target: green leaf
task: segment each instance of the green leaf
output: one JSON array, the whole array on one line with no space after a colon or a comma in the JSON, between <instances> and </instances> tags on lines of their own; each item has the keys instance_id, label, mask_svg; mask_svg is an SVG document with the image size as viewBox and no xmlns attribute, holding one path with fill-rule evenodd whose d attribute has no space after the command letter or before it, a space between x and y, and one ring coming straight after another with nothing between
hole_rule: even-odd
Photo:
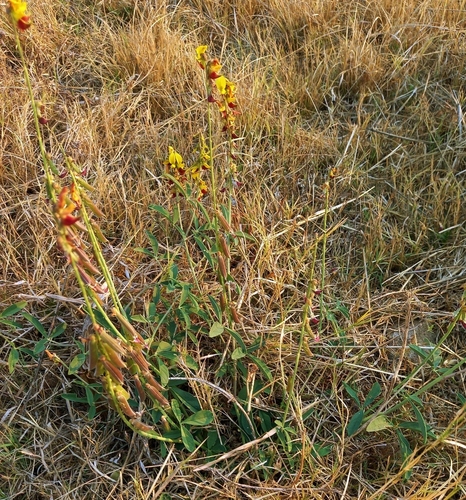
<instances>
[{"instance_id":1,"label":"green leaf","mask_svg":"<svg viewBox=\"0 0 466 500\"><path fill-rule=\"evenodd\" d=\"M263 374L267 379L271 383L274 379L272 372L266 364L266 363L257 357L252 355L249 352L248 356L259 368Z\"/></svg>"},{"instance_id":2,"label":"green leaf","mask_svg":"<svg viewBox=\"0 0 466 500\"><path fill-rule=\"evenodd\" d=\"M424 402L417 396L413 394L409 396L409 399L411 403L414 402L418 404L421 408L424 406Z\"/></svg>"},{"instance_id":3,"label":"green leaf","mask_svg":"<svg viewBox=\"0 0 466 500\"><path fill-rule=\"evenodd\" d=\"M117 335L121 334L115 325L109 320L106 317L102 312L96 309L93 309L93 313L96 319L98 324L110 332L114 333L116 337Z\"/></svg>"},{"instance_id":4,"label":"green leaf","mask_svg":"<svg viewBox=\"0 0 466 500\"><path fill-rule=\"evenodd\" d=\"M426 444L427 442L428 430L429 430L426 422L418 408L411 401L411 405L415 414L418 425L418 429L421 434L423 438L423 443Z\"/></svg>"},{"instance_id":5,"label":"green leaf","mask_svg":"<svg viewBox=\"0 0 466 500\"><path fill-rule=\"evenodd\" d=\"M289 434L283 429L277 429L277 435L284 449L289 453L292 451L292 440Z\"/></svg>"},{"instance_id":6,"label":"green leaf","mask_svg":"<svg viewBox=\"0 0 466 500\"><path fill-rule=\"evenodd\" d=\"M145 248L139 247L135 247L134 250L135 252L142 253L149 256L154 258L156 257L153 253L153 252Z\"/></svg>"},{"instance_id":7,"label":"green leaf","mask_svg":"<svg viewBox=\"0 0 466 500\"><path fill-rule=\"evenodd\" d=\"M229 328L224 329L232 336L245 353L247 353L247 348L241 336L235 331Z\"/></svg>"},{"instance_id":8,"label":"green leaf","mask_svg":"<svg viewBox=\"0 0 466 500\"><path fill-rule=\"evenodd\" d=\"M316 443L311 450L311 454L314 458L323 457L324 457L331 453L332 449L332 445L324 445L317 443Z\"/></svg>"},{"instance_id":9,"label":"green leaf","mask_svg":"<svg viewBox=\"0 0 466 500\"><path fill-rule=\"evenodd\" d=\"M23 317L29 321L45 338L47 335L47 333L44 327L40 321L36 318L27 312L26 311L22 311L22 313Z\"/></svg>"},{"instance_id":10,"label":"green leaf","mask_svg":"<svg viewBox=\"0 0 466 500\"><path fill-rule=\"evenodd\" d=\"M169 343L164 341L160 341L157 347L156 354L161 357L171 360L175 360L179 357L179 353L175 350L174 349L173 345Z\"/></svg>"},{"instance_id":11,"label":"green leaf","mask_svg":"<svg viewBox=\"0 0 466 500\"><path fill-rule=\"evenodd\" d=\"M208 451L208 455L224 453L227 449L222 443L217 429L208 429L207 433L208 435L206 443L207 449Z\"/></svg>"},{"instance_id":12,"label":"green leaf","mask_svg":"<svg viewBox=\"0 0 466 500\"><path fill-rule=\"evenodd\" d=\"M8 365L10 375L14 371L15 367L19 360L19 352L16 348L12 348L9 354L8 359Z\"/></svg>"},{"instance_id":13,"label":"green leaf","mask_svg":"<svg viewBox=\"0 0 466 500\"><path fill-rule=\"evenodd\" d=\"M99 396L98 394L96 398L95 395L91 388L89 386L85 386L86 395L87 403L91 406L93 406L95 404L95 400L99 398Z\"/></svg>"},{"instance_id":14,"label":"green leaf","mask_svg":"<svg viewBox=\"0 0 466 500\"><path fill-rule=\"evenodd\" d=\"M133 315L135 316L131 316L131 322L135 321L133 322L143 323L147 324L148 322L147 318L142 315Z\"/></svg>"},{"instance_id":15,"label":"green leaf","mask_svg":"<svg viewBox=\"0 0 466 500\"><path fill-rule=\"evenodd\" d=\"M220 335L224 332L224 328L223 325L218 322L214 322L211 327L209 333L209 337L212 338L216 337Z\"/></svg>"},{"instance_id":16,"label":"green leaf","mask_svg":"<svg viewBox=\"0 0 466 500\"><path fill-rule=\"evenodd\" d=\"M159 303L161 296L161 288L159 284L156 284L154 287L152 295L152 302L155 306L156 305Z\"/></svg>"},{"instance_id":17,"label":"green leaf","mask_svg":"<svg viewBox=\"0 0 466 500\"><path fill-rule=\"evenodd\" d=\"M182 290L180 300L179 307L183 307L182 306L186 301L190 295L190 291L191 285L189 284L183 284L182 286Z\"/></svg>"},{"instance_id":18,"label":"green leaf","mask_svg":"<svg viewBox=\"0 0 466 500\"><path fill-rule=\"evenodd\" d=\"M262 431L265 433L271 430L274 426L271 416L268 412L261 410L259 410L259 414L260 424Z\"/></svg>"},{"instance_id":19,"label":"green leaf","mask_svg":"<svg viewBox=\"0 0 466 500\"><path fill-rule=\"evenodd\" d=\"M201 251L203 255L208 262L213 269L214 265L212 257L212 256L209 250L204 244L201 237L194 235L193 237Z\"/></svg>"},{"instance_id":20,"label":"green leaf","mask_svg":"<svg viewBox=\"0 0 466 500\"><path fill-rule=\"evenodd\" d=\"M163 363L161 359L158 359L158 365L161 385L164 387L168 384L169 378L169 371L166 365Z\"/></svg>"},{"instance_id":21,"label":"green leaf","mask_svg":"<svg viewBox=\"0 0 466 500\"><path fill-rule=\"evenodd\" d=\"M458 393L457 392L457 397L461 405L462 405L466 404L466 396L465 398L462 394Z\"/></svg>"},{"instance_id":22,"label":"green leaf","mask_svg":"<svg viewBox=\"0 0 466 500\"><path fill-rule=\"evenodd\" d=\"M337 310L343 314L343 315L346 319L350 319L350 312L348 308L345 305L338 301L337 305L336 306L336 310Z\"/></svg>"},{"instance_id":23,"label":"green leaf","mask_svg":"<svg viewBox=\"0 0 466 500\"><path fill-rule=\"evenodd\" d=\"M176 399L173 399L171 402L171 408L176 419L181 423L182 419L182 414L179 403Z\"/></svg>"},{"instance_id":24,"label":"green leaf","mask_svg":"<svg viewBox=\"0 0 466 500\"><path fill-rule=\"evenodd\" d=\"M192 356L188 355L186 355L185 358L185 363L187 367L195 371L196 371L199 369L199 365L198 364Z\"/></svg>"},{"instance_id":25,"label":"green leaf","mask_svg":"<svg viewBox=\"0 0 466 500\"><path fill-rule=\"evenodd\" d=\"M250 241L257 242L256 238L249 234L241 231L238 231L234 233L235 236L241 238L249 239Z\"/></svg>"},{"instance_id":26,"label":"green leaf","mask_svg":"<svg viewBox=\"0 0 466 500\"><path fill-rule=\"evenodd\" d=\"M80 397L75 393L63 393L65 394L61 394L61 397L66 400L74 402L83 403L87 403L87 399L88 398Z\"/></svg>"},{"instance_id":27,"label":"green leaf","mask_svg":"<svg viewBox=\"0 0 466 500\"><path fill-rule=\"evenodd\" d=\"M219 321L221 321L222 317L222 312L220 306L216 300L213 296L209 295L208 297L216 316Z\"/></svg>"},{"instance_id":28,"label":"green leaf","mask_svg":"<svg viewBox=\"0 0 466 500\"><path fill-rule=\"evenodd\" d=\"M158 354L164 351L171 351L173 346L168 342L161 340L163 341L160 341L157 347L156 353Z\"/></svg>"},{"instance_id":29,"label":"green leaf","mask_svg":"<svg viewBox=\"0 0 466 500\"><path fill-rule=\"evenodd\" d=\"M400 449L403 463L403 467L405 466L408 460L412 453L412 450L408 441L402 433L397 429L396 431L398 439L400 445ZM409 479L412 473L412 470L407 470L404 475L405 480Z\"/></svg>"},{"instance_id":30,"label":"green leaf","mask_svg":"<svg viewBox=\"0 0 466 500\"><path fill-rule=\"evenodd\" d=\"M88 419L91 420L95 417L97 412L96 407L94 404L89 406L88 415Z\"/></svg>"},{"instance_id":31,"label":"green leaf","mask_svg":"<svg viewBox=\"0 0 466 500\"><path fill-rule=\"evenodd\" d=\"M36 356L42 353L46 348L48 343L49 343L49 339L45 338L40 339L35 345L33 352L34 355Z\"/></svg>"},{"instance_id":32,"label":"green leaf","mask_svg":"<svg viewBox=\"0 0 466 500\"><path fill-rule=\"evenodd\" d=\"M188 331L191 327L191 320L190 318L189 305L188 308L184 307L178 308L176 312L177 317L185 323L185 327Z\"/></svg>"},{"instance_id":33,"label":"green leaf","mask_svg":"<svg viewBox=\"0 0 466 500\"><path fill-rule=\"evenodd\" d=\"M197 314L199 312L200 308L198 301L195 295L190 292L189 294L190 304L191 302L191 307L190 309L192 313L196 313Z\"/></svg>"},{"instance_id":34,"label":"green leaf","mask_svg":"<svg viewBox=\"0 0 466 500\"><path fill-rule=\"evenodd\" d=\"M187 428L182 425L181 426L181 435L183 443L187 450L190 452L194 451L196 447L196 444L193 437L191 433Z\"/></svg>"},{"instance_id":35,"label":"green leaf","mask_svg":"<svg viewBox=\"0 0 466 500\"><path fill-rule=\"evenodd\" d=\"M158 205L151 204L148 208L157 212L167 219L167 220L171 222L172 221L170 213L162 206Z\"/></svg>"},{"instance_id":36,"label":"green leaf","mask_svg":"<svg viewBox=\"0 0 466 500\"><path fill-rule=\"evenodd\" d=\"M17 329L22 328L23 326L22 324L16 321L12 320L4 319L0 317L0 324L2 324L10 326Z\"/></svg>"},{"instance_id":37,"label":"green leaf","mask_svg":"<svg viewBox=\"0 0 466 500\"><path fill-rule=\"evenodd\" d=\"M55 338L59 336L65 332L67 325L65 322L61 323L54 328L51 334L50 338Z\"/></svg>"},{"instance_id":38,"label":"green leaf","mask_svg":"<svg viewBox=\"0 0 466 500\"><path fill-rule=\"evenodd\" d=\"M177 264L173 263L170 268L169 271L169 277L173 280L177 280L179 269Z\"/></svg>"},{"instance_id":39,"label":"green leaf","mask_svg":"<svg viewBox=\"0 0 466 500\"><path fill-rule=\"evenodd\" d=\"M315 408L313 407L309 408L306 411L302 413L302 418L301 416L302 422L303 422L309 418L315 411Z\"/></svg>"},{"instance_id":40,"label":"green leaf","mask_svg":"<svg viewBox=\"0 0 466 500\"><path fill-rule=\"evenodd\" d=\"M0 318L5 318L13 315L17 313L23 309L25 306L26 308L27 302L25 301L20 301L8 307L3 311L0 314Z\"/></svg>"},{"instance_id":41,"label":"green leaf","mask_svg":"<svg viewBox=\"0 0 466 500\"><path fill-rule=\"evenodd\" d=\"M80 353L74 357L71 362L68 369L68 375L71 375L76 373L81 367L84 363L86 359L86 355L84 353Z\"/></svg>"},{"instance_id":42,"label":"green leaf","mask_svg":"<svg viewBox=\"0 0 466 500\"><path fill-rule=\"evenodd\" d=\"M157 240L156 238L150 231L146 230L145 233L148 238L150 242L151 248L152 248L154 257L156 257L158 253L159 249L159 245Z\"/></svg>"},{"instance_id":43,"label":"green leaf","mask_svg":"<svg viewBox=\"0 0 466 500\"><path fill-rule=\"evenodd\" d=\"M439 350L434 350L434 346L421 346L410 344L409 348L419 356L422 362L428 359L427 363L434 368L438 368L442 361L442 357ZM432 354L433 349L434 353Z\"/></svg>"},{"instance_id":44,"label":"green leaf","mask_svg":"<svg viewBox=\"0 0 466 500\"><path fill-rule=\"evenodd\" d=\"M183 421L183 425L200 426L205 426L209 424L213 421L213 415L211 411L207 410L201 410L190 416Z\"/></svg>"},{"instance_id":45,"label":"green leaf","mask_svg":"<svg viewBox=\"0 0 466 500\"><path fill-rule=\"evenodd\" d=\"M381 387L379 383L375 382L369 392L362 406L364 408L366 408L371 405L376 398L381 394Z\"/></svg>"},{"instance_id":46,"label":"green leaf","mask_svg":"<svg viewBox=\"0 0 466 500\"><path fill-rule=\"evenodd\" d=\"M364 416L364 412L363 410L359 410L350 420L347 427L347 436L351 436L357 432L361 426Z\"/></svg>"},{"instance_id":47,"label":"green leaf","mask_svg":"<svg viewBox=\"0 0 466 500\"><path fill-rule=\"evenodd\" d=\"M379 415L372 420L371 420L367 426L366 431L369 432L377 432L392 427L392 425L387 419L384 415Z\"/></svg>"},{"instance_id":48,"label":"green leaf","mask_svg":"<svg viewBox=\"0 0 466 500\"><path fill-rule=\"evenodd\" d=\"M346 391L349 395L356 403L359 408L361 408L361 404L356 390L349 385L348 383L344 382L343 381L343 386L344 386Z\"/></svg>"},{"instance_id":49,"label":"green leaf","mask_svg":"<svg viewBox=\"0 0 466 500\"><path fill-rule=\"evenodd\" d=\"M186 391L175 386L171 386L168 384L171 388L171 392L177 396L182 401L185 406L189 408L192 412L196 412L202 409L196 397Z\"/></svg>"},{"instance_id":50,"label":"green leaf","mask_svg":"<svg viewBox=\"0 0 466 500\"><path fill-rule=\"evenodd\" d=\"M237 360L242 358L246 356L246 353L241 349L243 348L239 347L235 349L231 355L231 359L233 360Z\"/></svg>"},{"instance_id":51,"label":"green leaf","mask_svg":"<svg viewBox=\"0 0 466 500\"><path fill-rule=\"evenodd\" d=\"M414 344L409 344L409 348L420 357L423 362L428 356L430 354L427 349L424 348Z\"/></svg>"}]
</instances>

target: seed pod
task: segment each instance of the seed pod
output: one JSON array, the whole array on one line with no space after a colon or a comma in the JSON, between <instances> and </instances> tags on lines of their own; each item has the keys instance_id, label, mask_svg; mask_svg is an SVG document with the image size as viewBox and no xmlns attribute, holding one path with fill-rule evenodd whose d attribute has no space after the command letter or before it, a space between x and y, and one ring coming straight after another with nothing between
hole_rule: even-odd
<instances>
[{"instance_id":1,"label":"seed pod","mask_svg":"<svg viewBox=\"0 0 466 500\"><path fill-rule=\"evenodd\" d=\"M149 384L146 384L146 391L163 406L168 406L169 404L168 400L159 392L156 388Z\"/></svg>"},{"instance_id":2,"label":"seed pod","mask_svg":"<svg viewBox=\"0 0 466 500\"><path fill-rule=\"evenodd\" d=\"M95 331L99 334L101 339L102 343L110 347L114 351L122 355L126 355L127 351L126 350L126 346L119 340L113 337L103 328L96 324L93 326Z\"/></svg>"},{"instance_id":3,"label":"seed pod","mask_svg":"<svg viewBox=\"0 0 466 500\"><path fill-rule=\"evenodd\" d=\"M222 279L226 279L228 275L224 259L222 254L221 253L217 253L217 257L220 275L224 278Z\"/></svg>"},{"instance_id":4,"label":"seed pod","mask_svg":"<svg viewBox=\"0 0 466 500\"><path fill-rule=\"evenodd\" d=\"M136 429L143 432L150 432L154 430L154 428L153 427L146 424L145 424L139 420L134 418L133 417L130 421L130 422L134 427Z\"/></svg>"},{"instance_id":5,"label":"seed pod","mask_svg":"<svg viewBox=\"0 0 466 500\"><path fill-rule=\"evenodd\" d=\"M98 362L99 353L97 340L95 335L91 334L89 337L89 341L88 360L89 370L93 371L96 367Z\"/></svg>"},{"instance_id":6,"label":"seed pod","mask_svg":"<svg viewBox=\"0 0 466 500\"><path fill-rule=\"evenodd\" d=\"M50 350L45 350L45 352L47 355L50 361L51 361L58 364L62 363L58 355L49 351Z\"/></svg>"},{"instance_id":7,"label":"seed pod","mask_svg":"<svg viewBox=\"0 0 466 500\"><path fill-rule=\"evenodd\" d=\"M229 247L227 243L225 237L224 239L223 235L219 235L219 240L221 249L224 255L229 259L231 258L231 253L230 255Z\"/></svg>"},{"instance_id":8,"label":"seed pod","mask_svg":"<svg viewBox=\"0 0 466 500\"><path fill-rule=\"evenodd\" d=\"M88 275L84 269L82 267L80 263L76 263L76 267L78 271L81 278L84 282L87 285L94 291L97 293L101 293L102 294L106 293L106 290L97 282L93 276Z\"/></svg>"},{"instance_id":9,"label":"seed pod","mask_svg":"<svg viewBox=\"0 0 466 500\"><path fill-rule=\"evenodd\" d=\"M127 368L127 366L125 362L121 359L120 355L110 348L103 346L105 350L104 354L110 363L115 367L119 369Z\"/></svg>"},{"instance_id":10,"label":"seed pod","mask_svg":"<svg viewBox=\"0 0 466 500\"><path fill-rule=\"evenodd\" d=\"M227 303L227 301L224 293L221 293L220 298L220 306L222 311L225 311Z\"/></svg>"},{"instance_id":11,"label":"seed pod","mask_svg":"<svg viewBox=\"0 0 466 500\"><path fill-rule=\"evenodd\" d=\"M102 356L98 359L113 380L123 385L124 379L123 375L120 369L112 365L105 357L106 356Z\"/></svg>"},{"instance_id":12,"label":"seed pod","mask_svg":"<svg viewBox=\"0 0 466 500\"><path fill-rule=\"evenodd\" d=\"M104 213L96 206L84 192L81 192L81 197L82 197L85 204L96 216L103 218L105 217Z\"/></svg>"},{"instance_id":13,"label":"seed pod","mask_svg":"<svg viewBox=\"0 0 466 500\"><path fill-rule=\"evenodd\" d=\"M233 233L233 229L232 228L226 219L220 211L217 211L216 213L218 221L224 230L229 233Z\"/></svg>"},{"instance_id":14,"label":"seed pod","mask_svg":"<svg viewBox=\"0 0 466 500\"><path fill-rule=\"evenodd\" d=\"M143 373L149 370L149 364L140 350L132 349L128 352L131 358L141 370Z\"/></svg>"},{"instance_id":15,"label":"seed pod","mask_svg":"<svg viewBox=\"0 0 466 500\"><path fill-rule=\"evenodd\" d=\"M91 221L91 224L94 231L96 235L98 240L102 243L107 243L108 241L106 237L103 234L100 228L96 223L95 221Z\"/></svg>"},{"instance_id":16,"label":"seed pod","mask_svg":"<svg viewBox=\"0 0 466 500\"><path fill-rule=\"evenodd\" d=\"M89 184L81 177L77 176L79 177L76 177L76 182L81 186L85 188L86 190L91 191L95 191L95 188ZM81 190L81 196L83 196L83 192Z\"/></svg>"},{"instance_id":17,"label":"seed pod","mask_svg":"<svg viewBox=\"0 0 466 500\"><path fill-rule=\"evenodd\" d=\"M116 308L112 308L112 314L117 317L118 320L125 331L133 337L132 339L134 343L140 344L144 347L148 347L147 346L144 339L136 330L131 324Z\"/></svg>"},{"instance_id":18,"label":"seed pod","mask_svg":"<svg viewBox=\"0 0 466 500\"><path fill-rule=\"evenodd\" d=\"M74 251L79 257L79 262L82 267L86 270L93 274L100 274L100 273L99 269L94 266L90 260L90 259L87 254L83 251L83 249L79 247L74 247Z\"/></svg>"},{"instance_id":19,"label":"seed pod","mask_svg":"<svg viewBox=\"0 0 466 500\"><path fill-rule=\"evenodd\" d=\"M133 379L135 383L139 398L142 403L145 401L146 397L146 393L145 393L141 382L138 375L134 373L133 378Z\"/></svg>"},{"instance_id":20,"label":"seed pod","mask_svg":"<svg viewBox=\"0 0 466 500\"><path fill-rule=\"evenodd\" d=\"M128 402L122 394L117 393L116 396L117 401L120 408L126 416L130 417L132 419L136 418L137 416L136 414L130 406Z\"/></svg>"},{"instance_id":21,"label":"seed pod","mask_svg":"<svg viewBox=\"0 0 466 500\"><path fill-rule=\"evenodd\" d=\"M241 323L241 320L237 311L235 307L231 305L230 306L230 312L233 319L235 323Z\"/></svg>"},{"instance_id":22,"label":"seed pod","mask_svg":"<svg viewBox=\"0 0 466 500\"><path fill-rule=\"evenodd\" d=\"M164 390L163 389L163 387L155 380L150 372L147 371L143 374L146 381L146 383L150 384L156 388L160 391Z\"/></svg>"},{"instance_id":23,"label":"seed pod","mask_svg":"<svg viewBox=\"0 0 466 500\"><path fill-rule=\"evenodd\" d=\"M165 431L167 432L171 430L170 425L167 419L164 415L162 415L160 421L161 419L162 426L164 430Z\"/></svg>"}]
</instances>

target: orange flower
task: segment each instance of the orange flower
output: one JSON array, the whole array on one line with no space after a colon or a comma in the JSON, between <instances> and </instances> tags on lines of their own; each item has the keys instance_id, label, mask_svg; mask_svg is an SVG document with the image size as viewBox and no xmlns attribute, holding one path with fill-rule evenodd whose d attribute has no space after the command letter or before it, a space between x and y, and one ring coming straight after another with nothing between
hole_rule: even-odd
<instances>
[{"instance_id":1,"label":"orange flower","mask_svg":"<svg viewBox=\"0 0 466 500\"><path fill-rule=\"evenodd\" d=\"M30 17L27 11L27 2L20 0L9 0L7 10L17 28L21 30L27 30L31 25Z\"/></svg>"},{"instance_id":2,"label":"orange flower","mask_svg":"<svg viewBox=\"0 0 466 500\"><path fill-rule=\"evenodd\" d=\"M71 188L63 187L58 197L55 207L54 213L59 222L63 226L70 226L76 223L80 218L71 214L78 208L78 206L73 199L75 196L75 188L73 183Z\"/></svg>"}]
</instances>

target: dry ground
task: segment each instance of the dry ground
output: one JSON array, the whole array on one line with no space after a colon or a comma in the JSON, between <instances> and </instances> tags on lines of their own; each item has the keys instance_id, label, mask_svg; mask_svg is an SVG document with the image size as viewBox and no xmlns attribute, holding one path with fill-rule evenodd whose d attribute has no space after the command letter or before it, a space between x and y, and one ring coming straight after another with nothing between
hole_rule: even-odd
<instances>
[{"instance_id":1,"label":"dry ground","mask_svg":"<svg viewBox=\"0 0 466 500\"><path fill-rule=\"evenodd\" d=\"M49 123L45 130L46 148L60 167L65 153L86 169L88 182L97 188L92 197L107 217L100 224L109 241L104 249L122 299L134 314L145 314L154 284L167 273L167 261L150 259L134 249L148 246L147 229L168 249L178 245L177 236L148 205L174 207L162 171L169 144L189 159L197 132L206 129L206 105L202 77L193 57L196 46L203 44L224 63L224 72L237 83L240 107L238 152L241 182L235 209L242 228L256 239L243 241L234 252L234 277L240 289L241 336L248 346L260 339L255 355L272 371L273 382L258 374L267 388L254 399L255 408L280 419L288 382L298 357L301 316L311 268L322 287L319 340L308 335L299 353L298 375L291 407L296 434L289 450L275 436L200 471L204 451L190 453L173 447L162 457L159 444L128 433L117 414L100 401L95 418L88 420L88 405L65 401L60 394L81 390L65 368L33 352L42 335L18 314L16 326L2 325L0 348L0 498L30 500L189 498L441 499L465 497L466 437L462 408L466 395L464 370L459 362L466 356L465 331L460 325L448 329L463 294L466 281L465 125L466 5L462 0L386 0L351 2L331 0L190 0L182 1L129 0L73 1L30 1L34 25L21 36L36 96L44 102ZM28 98L13 32L6 16L0 17L0 310L25 299L28 313L42 322L48 332L64 321L67 329L46 346L68 364L77 353L83 322L79 289L56 245ZM194 381L191 388L213 413L229 451L244 443L229 399L211 387ZM348 424L359 408L344 386L349 383L363 401L376 382L382 389L376 407L395 426L376 432L359 431L348 437ZM198 335L198 341L184 344L199 367L195 376L233 392L232 379L215 377L223 347L220 340ZM420 359L409 354L408 343L439 343L436 366L416 371ZM330 183L326 254L322 255L324 184L335 166L337 175ZM197 274L207 292L215 289L215 278L200 266ZM421 431L395 427L410 421L431 429L424 442ZM12 374L7 363L13 347L22 355ZM179 272L185 281L193 281L190 267L181 259ZM415 404L422 417L421 422L407 397L420 390ZM167 340L167 330L159 329L158 340Z\"/></svg>"}]
</instances>

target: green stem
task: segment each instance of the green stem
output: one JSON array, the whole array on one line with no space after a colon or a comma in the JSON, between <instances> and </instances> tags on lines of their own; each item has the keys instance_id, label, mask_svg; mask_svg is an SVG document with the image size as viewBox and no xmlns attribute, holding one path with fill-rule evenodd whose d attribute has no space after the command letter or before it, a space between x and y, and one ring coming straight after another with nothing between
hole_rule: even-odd
<instances>
[{"instance_id":1,"label":"green stem","mask_svg":"<svg viewBox=\"0 0 466 500\"><path fill-rule=\"evenodd\" d=\"M22 46L17 28L14 25L15 38L20 57L22 64L25 81L33 111L33 115L37 138L39 144L40 152L43 163L46 180L46 186L48 198L54 202L56 201L56 194L53 188L53 174L56 169L47 156L44 144L39 121L39 116L28 69L23 51Z\"/></svg>"},{"instance_id":2,"label":"green stem","mask_svg":"<svg viewBox=\"0 0 466 500\"><path fill-rule=\"evenodd\" d=\"M113 302L122 313L124 310L114 284L114 282L106 261L102 253L101 246L92 226L89 215L85 206L85 203L82 201L80 209L91 243L93 251L98 263ZM71 167L67 168L76 187L77 185L76 176Z\"/></svg>"},{"instance_id":3,"label":"green stem","mask_svg":"<svg viewBox=\"0 0 466 500\"><path fill-rule=\"evenodd\" d=\"M285 425L289 411L291 401L294 395L295 386L305 339L309 320L309 314L311 310L311 299L315 291L314 271L317 258L317 249L320 238L315 242L312 261L306 295L299 341L294 367L291 377L286 389L287 396L282 421ZM322 268L321 289L323 289L325 284L325 261L327 237L327 217L329 210L329 190L326 189L325 209L323 223L322 250ZM320 298L320 311L322 311L322 292ZM322 318L320 319L319 329L320 331Z\"/></svg>"}]
</instances>

